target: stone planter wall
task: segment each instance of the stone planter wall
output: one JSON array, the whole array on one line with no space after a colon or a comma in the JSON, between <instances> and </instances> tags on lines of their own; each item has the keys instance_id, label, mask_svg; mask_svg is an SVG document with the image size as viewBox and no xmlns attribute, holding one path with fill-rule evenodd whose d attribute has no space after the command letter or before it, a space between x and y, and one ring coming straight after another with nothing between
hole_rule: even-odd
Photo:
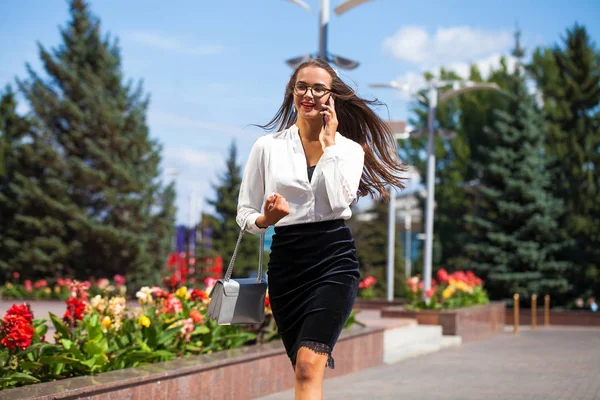
<instances>
[{"instance_id":1,"label":"stone planter wall","mask_svg":"<svg viewBox=\"0 0 600 400\"><path fill-rule=\"evenodd\" d=\"M366 299L358 297L357 298L354 304L354 309L373 310L379 310L387 307L394 306L400 306L406 303L406 299L394 299L390 302L385 299L380 298L372 299Z\"/></svg>"},{"instance_id":2,"label":"stone planter wall","mask_svg":"<svg viewBox=\"0 0 600 400\"><path fill-rule=\"evenodd\" d=\"M139 367L113 371L93 376L80 377L32 385L0 392L0 400L19 399L44 400L58 399L129 400L157 400L228 399L237 400L250 399L289 389L294 387L294 378L293 371L282 344L278 342L257 346L252 346L206 355L197 356ZM334 350L335 369L326 371L326 378L344 375L382 364L383 360L383 328L361 328L357 327L343 332Z\"/></svg>"},{"instance_id":3,"label":"stone planter wall","mask_svg":"<svg viewBox=\"0 0 600 400\"><path fill-rule=\"evenodd\" d=\"M430 310L412 311L397 307L384 308L381 313L381 317L398 318L412 318L417 320L419 324L426 325L442 325L443 335L457 335L462 337L462 341L466 342L483 339L494 335L502 331L504 327L505 311L507 305L503 302L493 302L489 304L450 310Z\"/></svg>"},{"instance_id":4,"label":"stone planter wall","mask_svg":"<svg viewBox=\"0 0 600 400\"><path fill-rule=\"evenodd\" d=\"M600 312L583 311L571 310L554 311L550 310L549 321L550 325L583 326L600 326ZM531 309L520 309L519 316L519 325L531 325ZM514 309L506 309L505 323L508 325L514 325ZM543 309L538 309L537 316L537 325L542 326L544 323L544 314Z\"/></svg>"}]
</instances>

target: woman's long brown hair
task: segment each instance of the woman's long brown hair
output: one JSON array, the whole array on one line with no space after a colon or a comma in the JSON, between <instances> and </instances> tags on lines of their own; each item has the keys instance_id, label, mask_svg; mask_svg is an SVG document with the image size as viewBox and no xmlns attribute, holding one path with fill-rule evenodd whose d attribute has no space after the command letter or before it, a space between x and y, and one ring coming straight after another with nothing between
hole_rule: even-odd
<instances>
[{"instance_id":1,"label":"woman's long brown hair","mask_svg":"<svg viewBox=\"0 0 600 400\"><path fill-rule=\"evenodd\" d=\"M318 67L327 71L332 78L332 85L331 90L335 97L335 109L339 120L338 130L342 135L360 144L365 152L364 168L358 192L359 197L369 195L374 198L389 200L389 193L386 184L403 189L405 177L400 174L407 171L407 166L401 162L398 156L395 137L389 126L369 107L384 105L380 101L363 99L357 96L353 90L339 78L337 74L328 63L320 59L310 59L298 66L292 75L286 87L283 103L272 120L265 125L256 125L268 131L280 131L288 128L296 122L297 115L294 111L293 91L297 78L298 72L305 67Z\"/></svg>"}]
</instances>

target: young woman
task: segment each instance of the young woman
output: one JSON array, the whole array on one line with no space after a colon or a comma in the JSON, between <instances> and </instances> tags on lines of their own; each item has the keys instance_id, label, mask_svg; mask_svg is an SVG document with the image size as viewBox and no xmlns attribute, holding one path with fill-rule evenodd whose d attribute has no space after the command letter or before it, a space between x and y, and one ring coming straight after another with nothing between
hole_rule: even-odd
<instances>
[{"instance_id":1,"label":"young woman","mask_svg":"<svg viewBox=\"0 0 600 400\"><path fill-rule=\"evenodd\" d=\"M359 98L353 90L343 82L327 63L319 59L310 59L296 69L287 85L283 103L276 115L264 128L278 132L260 137L253 146L244 172L239 196L237 222L250 233L260 234L273 224L275 229L268 268L269 294L274 317L295 372L297 399L321 399L325 367L335 368L331 352L352 309L357 293L359 278L359 267L353 238L344 221L351 217L351 205L361 196L368 195L388 199L387 184L403 188L401 173L406 169L397 156L395 139L387 126L368 106L381 104Z\"/></svg>"}]
</instances>

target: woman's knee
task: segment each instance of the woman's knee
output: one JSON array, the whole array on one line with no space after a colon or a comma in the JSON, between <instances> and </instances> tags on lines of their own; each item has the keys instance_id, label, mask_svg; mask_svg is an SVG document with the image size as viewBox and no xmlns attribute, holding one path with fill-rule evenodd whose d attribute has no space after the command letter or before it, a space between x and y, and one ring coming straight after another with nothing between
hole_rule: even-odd
<instances>
[{"instance_id":1,"label":"woman's knee","mask_svg":"<svg viewBox=\"0 0 600 400\"><path fill-rule=\"evenodd\" d=\"M308 349L302 348L298 351L295 368L296 380L300 382L310 382L316 380L322 379L322 378L327 360L327 356L317 354Z\"/></svg>"}]
</instances>

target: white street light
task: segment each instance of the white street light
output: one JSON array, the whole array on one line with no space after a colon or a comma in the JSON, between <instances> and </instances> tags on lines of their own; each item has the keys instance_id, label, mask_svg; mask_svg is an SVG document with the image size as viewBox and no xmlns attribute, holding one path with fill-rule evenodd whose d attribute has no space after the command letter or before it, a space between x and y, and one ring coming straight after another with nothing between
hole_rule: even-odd
<instances>
[{"instance_id":1,"label":"white street light","mask_svg":"<svg viewBox=\"0 0 600 400\"><path fill-rule=\"evenodd\" d=\"M360 62L337 55L329 53L327 47L327 34L330 15L330 0L320 0L319 17L319 48L317 54L309 54L289 59L285 61L291 68L296 68L308 59L316 56L321 59L332 63L341 68L350 70L358 67ZM335 9L336 14L340 15L370 0L346 0ZM299 0L286 0L299 6L307 11L312 13L312 9L305 1Z\"/></svg>"},{"instance_id":2,"label":"white street light","mask_svg":"<svg viewBox=\"0 0 600 400\"><path fill-rule=\"evenodd\" d=\"M337 15L341 15L346 12L354 8L355 7L372 0L347 0L338 5L334 10L334 11Z\"/></svg>"},{"instance_id":3,"label":"white street light","mask_svg":"<svg viewBox=\"0 0 600 400\"><path fill-rule=\"evenodd\" d=\"M426 226L425 239L424 269L423 273L424 277L424 293L431 288L432 268L433 221L435 169L434 138L434 124L435 112L439 101L439 104L462 93L481 90L495 90L499 91L501 89L494 83L485 83L469 81L459 81L437 80L433 79L427 82L428 117L427 176L426 214L425 219ZM410 93L410 87L395 81L387 83L372 84L371 87L378 88L390 88L406 91ZM455 134L446 130L441 130L444 137L453 137ZM440 90L449 86L453 88L439 95ZM422 132L422 130L412 132L413 134Z\"/></svg>"},{"instance_id":4,"label":"white street light","mask_svg":"<svg viewBox=\"0 0 600 400\"><path fill-rule=\"evenodd\" d=\"M312 11L310 7L305 1L299 0L286 0L299 6L304 9L310 13L312 13Z\"/></svg>"}]
</instances>

